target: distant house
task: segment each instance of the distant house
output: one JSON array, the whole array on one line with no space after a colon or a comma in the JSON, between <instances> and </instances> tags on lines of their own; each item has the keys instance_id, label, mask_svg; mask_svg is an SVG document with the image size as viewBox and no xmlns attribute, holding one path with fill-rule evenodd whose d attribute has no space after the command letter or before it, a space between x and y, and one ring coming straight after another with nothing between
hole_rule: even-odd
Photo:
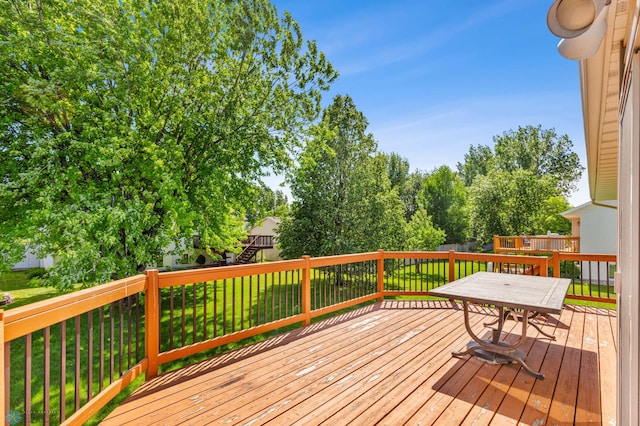
<instances>
[{"instance_id":1,"label":"distant house","mask_svg":"<svg viewBox=\"0 0 640 426\"><path fill-rule=\"evenodd\" d=\"M213 259L204 250L197 247L199 241L197 233L191 241L183 240L184 253L180 254L175 254L175 244L171 243L167 249L167 253L162 257L162 261L156 265L158 268L171 269L195 268L205 266L218 266L225 265L229 260L229 255L234 253L220 253L221 259Z\"/></svg>"},{"instance_id":2,"label":"distant house","mask_svg":"<svg viewBox=\"0 0 640 426\"><path fill-rule=\"evenodd\" d=\"M37 257L39 256L28 247L27 246L23 259L17 263L10 269L15 270L20 270L34 268L48 268L54 265L54 261L52 255L48 255L43 258Z\"/></svg>"},{"instance_id":3,"label":"distant house","mask_svg":"<svg viewBox=\"0 0 640 426\"><path fill-rule=\"evenodd\" d=\"M561 213L562 216L570 220L572 224L572 236L580 237L580 253L586 253L609 254L616 254L617 246L617 218L616 201L604 202L599 205L588 202L572 209Z\"/></svg>"},{"instance_id":4,"label":"distant house","mask_svg":"<svg viewBox=\"0 0 640 426\"><path fill-rule=\"evenodd\" d=\"M277 230L281 223L279 218L272 216L268 216L263 219L260 224L249 229L248 233L250 236L255 235L268 236L273 237L274 243L277 242L278 233ZM273 248L263 249L257 255L260 261L274 261L281 260L279 247L278 249L275 243Z\"/></svg>"},{"instance_id":5,"label":"distant house","mask_svg":"<svg viewBox=\"0 0 640 426\"><path fill-rule=\"evenodd\" d=\"M572 222L572 236L580 237L580 253L616 254L618 237L617 230L617 201L596 203L588 202L560 214ZM592 264L588 269L581 268L584 278L596 281L613 283L613 273L616 265L607 265L602 262Z\"/></svg>"}]
</instances>

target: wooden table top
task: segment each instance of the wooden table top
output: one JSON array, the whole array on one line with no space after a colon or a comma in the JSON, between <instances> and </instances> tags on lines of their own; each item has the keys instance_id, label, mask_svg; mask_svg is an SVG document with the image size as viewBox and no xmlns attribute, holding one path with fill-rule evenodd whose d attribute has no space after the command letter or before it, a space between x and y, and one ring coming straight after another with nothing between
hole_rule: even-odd
<instances>
[{"instance_id":1,"label":"wooden table top","mask_svg":"<svg viewBox=\"0 0 640 426\"><path fill-rule=\"evenodd\" d=\"M487 304L525 310L550 313L560 313L567 292L571 281L567 278L560 278L487 272L478 272L430 291L431 295L470 302Z\"/></svg>"}]
</instances>

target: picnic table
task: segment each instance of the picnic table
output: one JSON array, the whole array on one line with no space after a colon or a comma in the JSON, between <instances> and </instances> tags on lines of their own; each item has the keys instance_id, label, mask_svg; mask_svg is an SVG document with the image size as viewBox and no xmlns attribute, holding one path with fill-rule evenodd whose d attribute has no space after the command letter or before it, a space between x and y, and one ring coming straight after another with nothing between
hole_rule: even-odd
<instances>
[{"instance_id":1,"label":"picnic table","mask_svg":"<svg viewBox=\"0 0 640 426\"><path fill-rule=\"evenodd\" d=\"M543 313L550 314L560 314L571 280L564 278L545 277L488 272L478 272L430 291L431 295L462 301L464 310L464 320L466 329L473 340L467 346L467 350L451 353L456 357L471 355L489 363L508 363L517 362L528 372L539 379L544 379L544 375L531 369L525 362L526 355L518 348L526 341L528 324L534 325L545 336L555 339L553 335L545 333L535 324L528 322L535 316ZM492 339L482 339L472 330L469 321L469 303L493 305L497 308L497 320L485 324L485 326L498 324L492 331ZM522 332L517 342L512 344L501 339L505 320L516 312L522 323Z\"/></svg>"}]
</instances>

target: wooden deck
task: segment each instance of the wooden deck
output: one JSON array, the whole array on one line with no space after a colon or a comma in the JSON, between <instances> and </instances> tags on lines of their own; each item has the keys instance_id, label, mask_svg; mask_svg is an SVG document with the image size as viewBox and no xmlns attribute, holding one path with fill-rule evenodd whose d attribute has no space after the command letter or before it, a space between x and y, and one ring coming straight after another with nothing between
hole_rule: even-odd
<instances>
[{"instance_id":1,"label":"wooden deck","mask_svg":"<svg viewBox=\"0 0 640 426\"><path fill-rule=\"evenodd\" d=\"M556 334L555 342L543 337L531 326L523 349L527 352L527 364L545 374L545 380L537 380L515 364L489 365L474 358L454 359L450 352L464 348L469 339L463 324L462 310L453 308L448 301L386 301L375 304L158 377L147 382L105 419L105 425L247 424L300 425L324 424L393 425L407 424L476 425L526 424L615 424L616 396L616 311L566 305L560 316L552 315L544 320L543 330ZM494 311L480 306L473 306L472 323L480 335L491 332L482 325ZM521 327L514 321L508 321L504 329L516 340Z\"/></svg>"}]
</instances>

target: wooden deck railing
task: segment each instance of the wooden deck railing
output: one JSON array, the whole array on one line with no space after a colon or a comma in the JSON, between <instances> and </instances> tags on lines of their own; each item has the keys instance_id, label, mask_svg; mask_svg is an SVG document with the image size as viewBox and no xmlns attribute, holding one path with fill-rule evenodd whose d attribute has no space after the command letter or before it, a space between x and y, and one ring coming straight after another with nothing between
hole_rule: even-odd
<instances>
[{"instance_id":1,"label":"wooden deck railing","mask_svg":"<svg viewBox=\"0 0 640 426\"><path fill-rule=\"evenodd\" d=\"M537 236L523 235L521 236L494 236L494 252L499 253L522 253L545 254L550 254L557 252L580 253L580 237L566 236Z\"/></svg>"},{"instance_id":2,"label":"wooden deck railing","mask_svg":"<svg viewBox=\"0 0 640 426\"><path fill-rule=\"evenodd\" d=\"M308 324L315 317L366 302L395 296L428 295L430 290L453 280L481 270L522 274L568 276L573 280L568 297L615 302L610 274L616 256L556 253L553 258L538 256L517 256L447 252L380 252L314 258L306 257L297 260L163 273L151 269L147 273L23 307L0 312L0 331L5 345L0 345L0 382L4 384L4 403L0 405L0 417L15 420L15 424L46 423L81 424L91 417L139 375L156 376L162 365L213 348L295 323Z\"/></svg>"}]
</instances>

